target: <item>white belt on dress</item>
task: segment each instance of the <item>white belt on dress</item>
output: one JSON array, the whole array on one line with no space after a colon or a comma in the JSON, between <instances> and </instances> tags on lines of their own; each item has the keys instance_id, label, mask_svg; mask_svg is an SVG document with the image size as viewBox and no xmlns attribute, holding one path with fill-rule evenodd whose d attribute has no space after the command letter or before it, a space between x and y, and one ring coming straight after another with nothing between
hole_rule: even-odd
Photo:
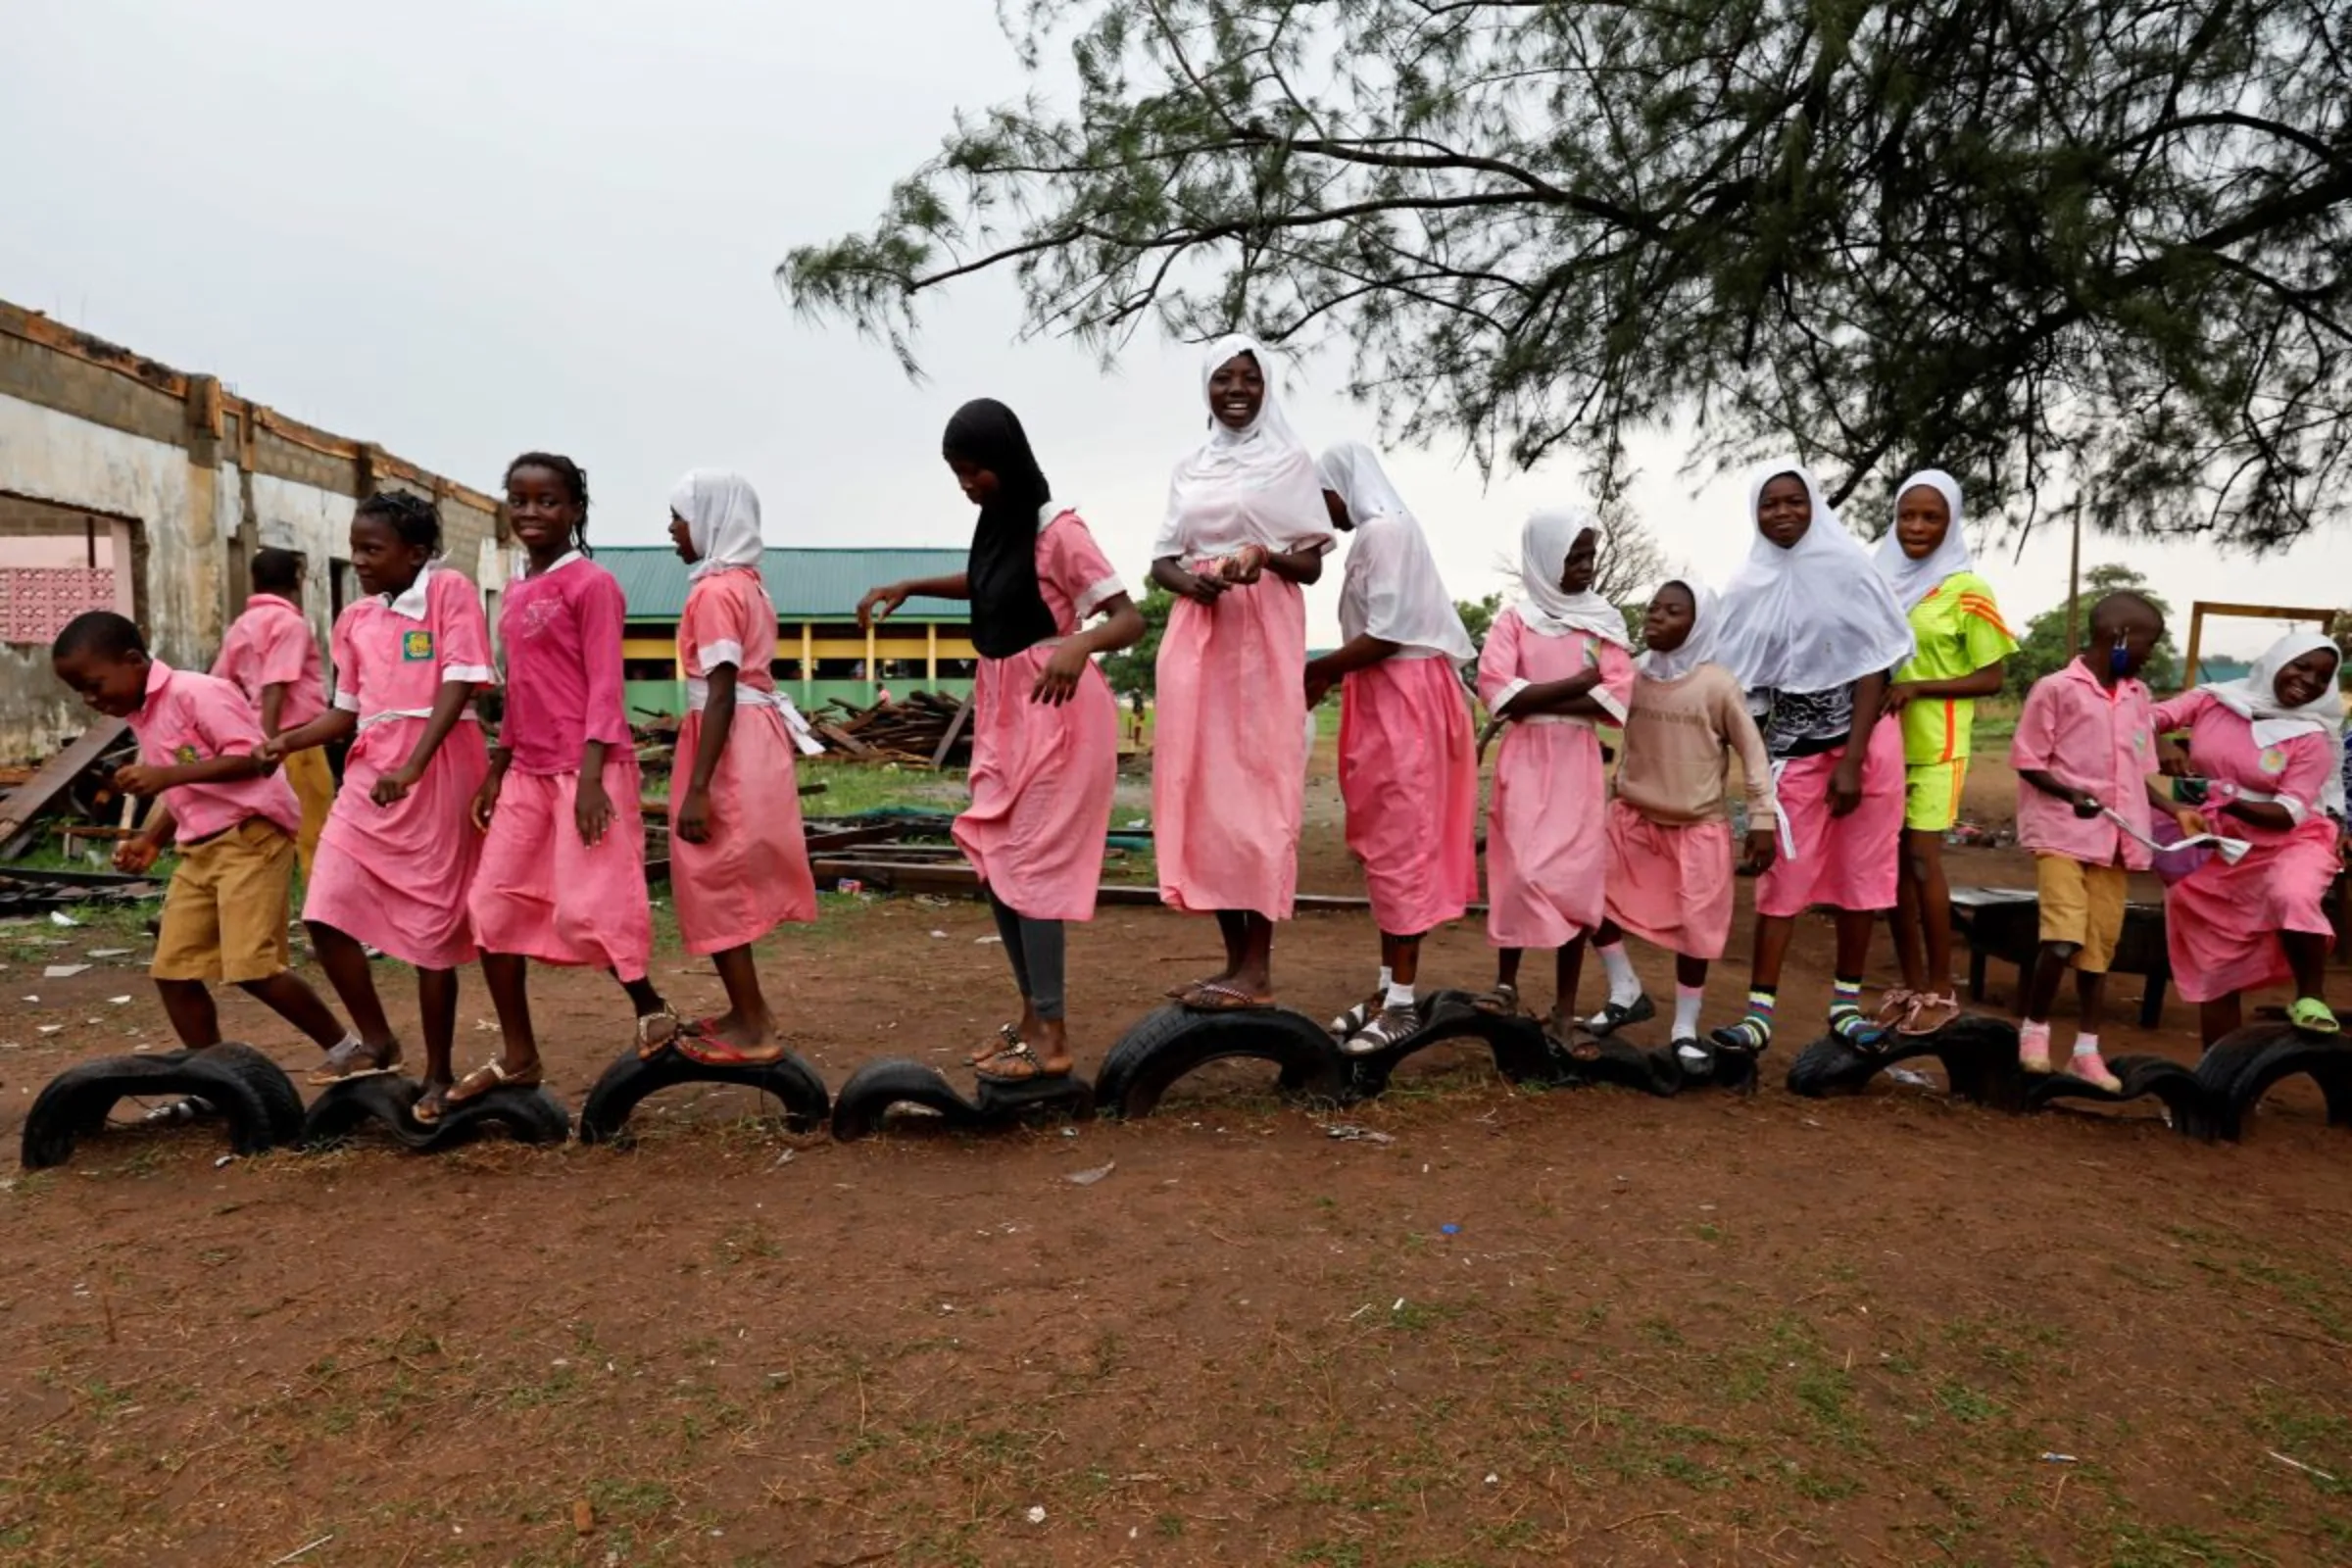
<instances>
[{"instance_id":1,"label":"white belt on dress","mask_svg":"<svg viewBox=\"0 0 2352 1568\"><path fill-rule=\"evenodd\" d=\"M798 752L806 757L823 754L824 747L815 737L806 719L788 697L781 693L760 689L738 683L735 692L735 701L739 707L771 709L779 713ZM706 678L688 677L686 682L688 709L694 712L705 711L710 691Z\"/></svg>"},{"instance_id":2,"label":"white belt on dress","mask_svg":"<svg viewBox=\"0 0 2352 1568\"><path fill-rule=\"evenodd\" d=\"M399 719L429 719L432 715L432 709L416 709L384 710L359 718L356 732L363 732L378 724ZM476 721L477 716L469 705L459 713L461 721Z\"/></svg>"}]
</instances>

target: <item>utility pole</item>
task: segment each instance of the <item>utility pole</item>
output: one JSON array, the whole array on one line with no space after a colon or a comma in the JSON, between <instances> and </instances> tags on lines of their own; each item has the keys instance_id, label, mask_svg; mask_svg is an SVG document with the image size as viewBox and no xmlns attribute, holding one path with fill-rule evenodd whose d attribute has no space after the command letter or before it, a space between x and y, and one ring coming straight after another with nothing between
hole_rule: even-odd
<instances>
[{"instance_id":1,"label":"utility pole","mask_svg":"<svg viewBox=\"0 0 2352 1568\"><path fill-rule=\"evenodd\" d=\"M2080 650L2079 635L2081 577L2082 514L2079 504L2074 512L2073 519L2066 627L2066 656L2070 662Z\"/></svg>"}]
</instances>

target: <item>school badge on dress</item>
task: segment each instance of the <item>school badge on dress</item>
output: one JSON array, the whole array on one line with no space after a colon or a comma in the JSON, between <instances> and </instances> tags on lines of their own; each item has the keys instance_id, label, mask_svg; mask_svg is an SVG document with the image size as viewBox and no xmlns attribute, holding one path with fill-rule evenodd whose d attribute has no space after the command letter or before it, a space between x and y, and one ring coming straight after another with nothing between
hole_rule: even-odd
<instances>
[{"instance_id":1,"label":"school badge on dress","mask_svg":"<svg viewBox=\"0 0 2352 1568\"><path fill-rule=\"evenodd\" d=\"M402 640L402 657L404 662L428 662L434 657L434 640L430 630L416 629L404 633Z\"/></svg>"}]
</instances>

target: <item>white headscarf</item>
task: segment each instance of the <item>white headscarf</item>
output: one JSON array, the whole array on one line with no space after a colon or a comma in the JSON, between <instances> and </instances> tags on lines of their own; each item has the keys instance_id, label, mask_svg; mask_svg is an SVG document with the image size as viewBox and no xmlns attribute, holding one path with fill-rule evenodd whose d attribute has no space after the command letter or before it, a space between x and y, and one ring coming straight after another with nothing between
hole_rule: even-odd
<instances>
[{"instance_id":1,"label":"white headscarf","mask_svg":"<svg viewBox=\"0 0 2352 1568\"><path fill-rule=\"evenodd\" d=\"M689 571L695 579L714 571L743 567L760 568L764 552L759 498L750 483L738 474L720 470L701 469L690 471L671 492L670 509L688 521L690 542L698 557Z\"/></svg>"},{"instance_id":2,"label":"white headscarf","mask_svg":"<svg viewBox=\"0 0 2352 1568\"><path fill-rule=\"evenodd\" d=\"M1893 669L1913 656L1914 640L1904 611L1859 542L1844 527L1808 469L1792 457L1762 466L1751 478L1747 523L1752 542L1749 554L1723 591L1715 660L1729 667L1749 694L1768 689L1809 694L1838 690L1867 675ZM1783 550L1763 535L1754 518L1763 488L1784 473L1801 480L1811 504L1811 524L1796 545Z\"/></svg>"},{"instance_id":3,"label":"white headscarf","mask_svg":"<svg viewBox=\"0 0 2352 1568\"><path fill-rule=\"evenodd\" d=\"M2321 808L2341 817L2346 809L2341 763L2343 706L2340 694L2341 663L2324 691L2309 704L2290 708L2278 701L2275 679L2286 665L2316 651L2339 652L2331 639L2316 633L2288 633L2270 646L2241 680L2204 683L2201 688L2224 707L2249 720L2254 745L2267 749L2307 734L2325 734L2330 743L2331 762L2322 794Z\"/></svg>"},{"instance_id":4,"label":"white headscarf","mask_svg":"<svg viewBox=\"0 0 2352 1568\"><path fill-rule=\"evenodd\" d=\"M1642 673L1649 679L1664 682L1679 681L1712 659L1720 625L1719 596L1692 574L1670 578L1658 588L1676 584L1683 586L1692 598L1693 615L1690 633L1682 645L1671 651L1647 650L1638 662Z\"/></svg>"},{"instance_id":5,"label":"white headscarf","mask_svg":"<svg viewBox=\"0 0 2352 1568\"><path fill-rule=\"evenodd\" d=\"M1254 339L1235 333L1211 345L1202 368L1200 385L1204 405L1216 370L1235 357L1248 353L1256 360L1266 386L1258 415L1245 430L1234 431L1211 414L1209 432L1200 446L1177 464L1171 478L1167 514L1152 551L1154 560L1173 557L1191 560L1226 556L1252 542L1272 551L1328 550L1333 542L1313 459L1281 413L1272 359Z\"/></svg>"},{"instance_id":6,"label":"white headscarf","mask_svg":"<svg viewBox=\"0 0 2352 1568\"><path fill-rule=\"evenodd\" d=\"M1333 447L1317 464L1322 487L1341 496L1354 527L1338 607L1342 632L1348 639L1367 634L1402 647L1465 662L1477 653L1444 584L1420 524L1398 496L1371 449L1352 440Z\"/></svg>"},{"instance_id":7,"label":"white headscarf","mask_svg":"<svg viewBox=\"0 0 2352 1568\"><path fill-rule=\"evenodd\" d=\"M1560 636L1579 630L1631 650L1623 613L1605 598L1591 589L1572 595L1560 587L1566 557L1584 533L1593 533L1596 552L1606 546L1606 535L1595 513L1580 506L1533 512L1522 528L1522 597L1514 607L1529 630L1543 636Z\"/></svg>"},{"instance_id":8,"label":"white headscarf","mask_svg":"<svg viewBox=\"0 0 2352 1568\"><path fill-rule=\"evenodd\" d=\"M1934 593L1950 576L1973 569L1973 555L1964 533L1962 494L1957 481L1941 469L1926 469L1907 477L1894 493L1898 514L1902 497L1914 488L1925 486L1940 494L1948 509L1949 524L1939 544L1926 557L1915 562L1904 553L1896 528L1889 527L1877 552L1876 564L1906 613Z\"/></svg>"}]
</instances>

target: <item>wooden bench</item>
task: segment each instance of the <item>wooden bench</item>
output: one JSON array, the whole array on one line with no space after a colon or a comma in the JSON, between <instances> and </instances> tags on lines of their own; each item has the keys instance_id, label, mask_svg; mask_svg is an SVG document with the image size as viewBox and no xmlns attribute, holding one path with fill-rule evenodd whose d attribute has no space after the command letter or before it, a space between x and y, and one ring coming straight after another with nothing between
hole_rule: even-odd
<instances>
[{"instance_id":1,"label":"wooden bench","mask_svg":"<svg viewBox=\"0 0 2352 1568\"><path fill-rule=\"evenodd\" d=\"M1954 931L1968 942L1970 956L1969 992L1972 1003L1983 1003L1987 962L1995 958L2018 966L2015 1002L2021 1002L2039 950L2038 896L2031 889L1955 887L1950 898ZM2133 903L2127 906L2124 926L2109 973L2138 975L2146 980L2139 1011L2139 1026L2152 1029L2160 1024L2170 974L2163 906Z\"/></svg>"}]
</instances>

